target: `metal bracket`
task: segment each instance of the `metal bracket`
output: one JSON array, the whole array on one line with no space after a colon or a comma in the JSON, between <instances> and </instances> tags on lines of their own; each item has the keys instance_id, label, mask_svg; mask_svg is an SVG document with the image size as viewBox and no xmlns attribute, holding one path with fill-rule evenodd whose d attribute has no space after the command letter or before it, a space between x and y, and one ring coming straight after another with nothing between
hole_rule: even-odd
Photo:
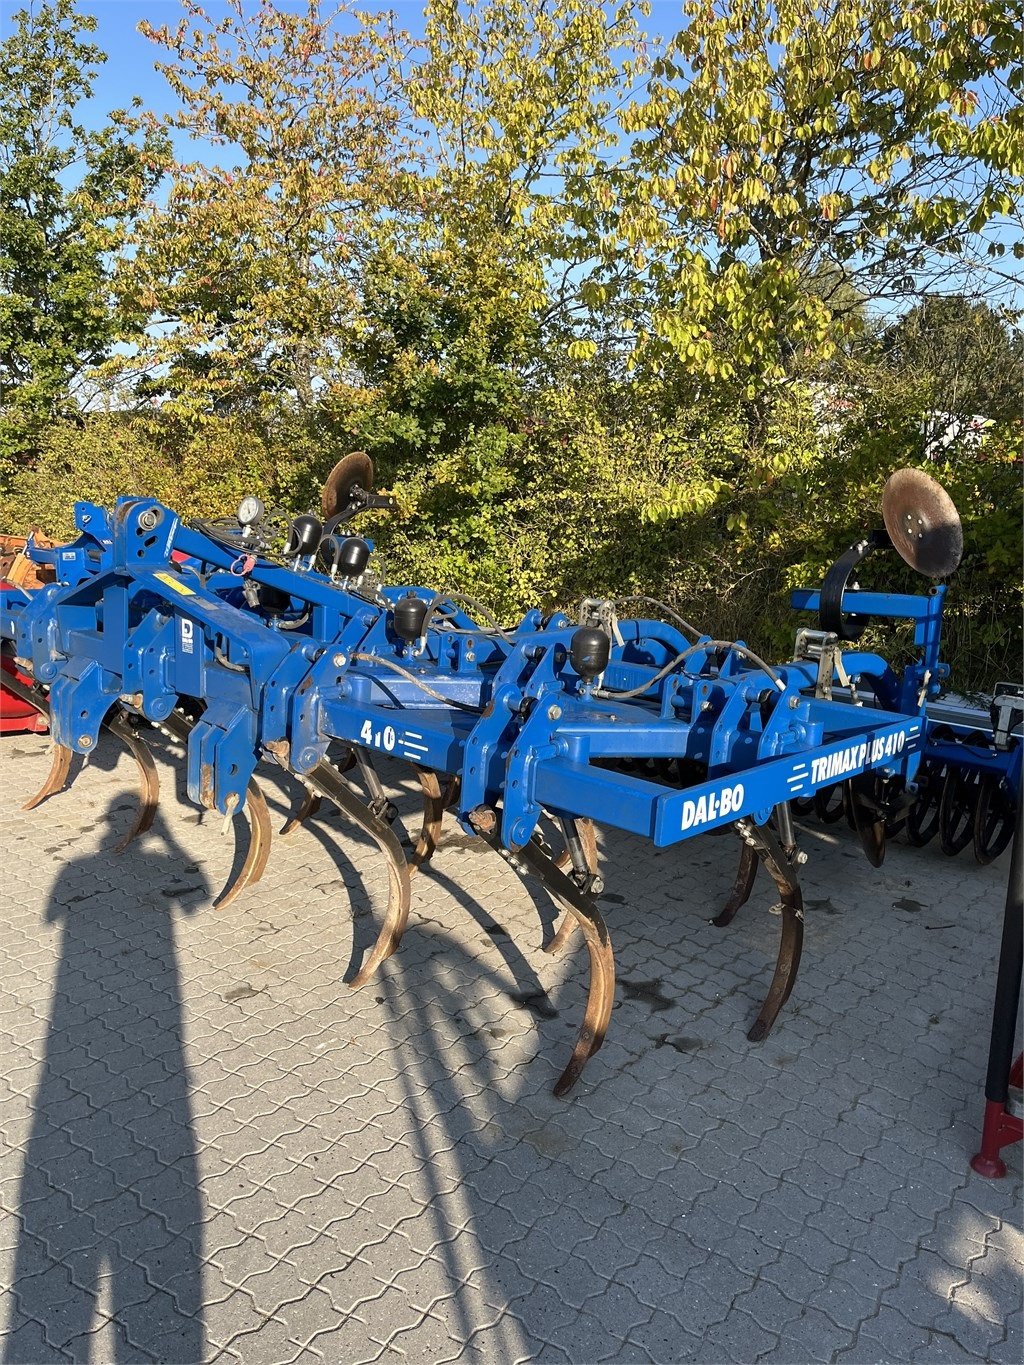
<instances>
[{"instance_id":1,"label":"metal bracket","mask_svg":"<svg viewBox=\"0 0 1024 1365\"><path fill-rule=\"evenodd\" d=\"M808 628L802 628L797 632L794 651L794 662L809 661L818 663L815 687L815 699L833 700L833 676L837 677L841 685L847 689L854 704L862 704L845 669L839 636L835 632Z\"/></svg>"},{"instance_id":2,"label":"metal bracket","mask_svg":"<svg viewBox=\"0 0 1024 1365\"><path fill-rule=\"evenodd\" d=\"M801 628L797 631L794 649L794 662L817 662L817 675L815 685L815 697L819 699L832 700L832 681L840 652L838 637L834 632L808 628Z\"/></svg>"},{"instance_id":3,"label":"metal bracket","mask_svg":"<svg viewBox=\"0 0 1024 1365\"><path fill-rule=\"evenodd\" d=\"M584 598L581 602L578 625L601 628L620 648L625 643L619 628L618 618L613 601L597 598Z\"/></svg>"},{"instance_id":4,"label":"metal bracket","mask_svg":"<svg viewBox=\"0 0 1024 1365\"><path fill-rule=\"evenodd\" d=\"M893 547L887 531L877 529L854 543L831 567L826 574L820 591L819 608L819 625L823 631L834 632L839 638L850 641L859 639L870 620L869 616L845 615L843 609L844 594L848 586L856 590L857 583L850 583L851 576L862 561L874 550Z\"/></svg>"},{"instance_id":5,"label":"metal bracket","mask_svg":"<svg viewBox=\"0 0 1024 1365\"><path fill-rule=\"evenodd\" d=\"M995 747L1002 752L1010 748L1011 737L1019 736L1024 724L1024 686L1014 683L1002 682L996 684L995 693L990 708L993 726Z\"/></svg>"}]
</instances>

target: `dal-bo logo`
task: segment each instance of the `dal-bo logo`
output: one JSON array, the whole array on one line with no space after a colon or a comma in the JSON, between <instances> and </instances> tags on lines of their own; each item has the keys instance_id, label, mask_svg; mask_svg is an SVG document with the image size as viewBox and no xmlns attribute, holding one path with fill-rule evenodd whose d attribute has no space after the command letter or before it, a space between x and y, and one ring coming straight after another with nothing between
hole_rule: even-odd
<instances>
[{"instance_id":1,"label":"dal-bo logo","mask_svg":"<svg viewBox=\"0 0 1024 1365\"><path fill-rule=\"evenodd\" d=\"M736 784L730 788L723 789L720 794L712 793L694 800L685 800L682 810L681 827L684 831L732 814L741 808L744 797L744 788L742 784Z\"/></svg>"}]
</instances>

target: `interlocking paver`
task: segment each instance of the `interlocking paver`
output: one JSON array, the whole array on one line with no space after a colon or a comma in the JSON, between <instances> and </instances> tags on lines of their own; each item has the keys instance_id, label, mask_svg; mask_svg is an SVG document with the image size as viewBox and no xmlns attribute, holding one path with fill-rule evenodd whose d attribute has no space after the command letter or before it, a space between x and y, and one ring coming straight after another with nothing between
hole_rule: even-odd
<instances>
[{"instance_id":1,"label":"interlocking paver","mask_svg":"<svg viewBox=\"0 0 1024 1365\"><path fill-rule=\"evenodd\" d=\"M877 1316L862 1324L855 1346L848 1346L841 1356L844 1361L914 1361L929 1346L929 1333L909 1322L891 1308L883 1307Z\"/></svg>"},{"instance_id":2,"label":"interlocking paver","mask_svg":"<svg viewBox=\"0 0 1024 1365\"><path fill-rule=\"evenodd\" d=\"M752 1362L772 1352L779 1344L778 1336L767 1331L740 1309L736 1309L721 1321L712 1325L706 1336L707 1346L717 1354L717 1358L724 1361Z\"/></svg>"},{"instance_id":3,"label":"interlocking paver","mask_svg":"<svg viewBox=\"0 0 1024 1365\"><path fill-rule=\"evenodd\" d=\"M5 824L6 925L0 960L0 1351L10 1362L109 1358L269 1362L614 1361L1019 1361L1021 1353L1020 1153L1011 1150L1006 1182L983 1183L966 1166L976 1137L1006 860L988 869L896 845L878 872L863 864L844 828L807 832L807 939L801 979L771 1038L755 1049L744 1038L770 970L779 931L762 888L725 934L706 922L734 878L735 841L716 837L664 852L617 833L602 833L608 888L603 905L617 948L620 988L609 1039L568 1103L550 1096L583 997L579 951L552 962L538 948L555 915L509 868L453 831L415 885L412 920L401 951L366 990L351 992L340 979L372 938L387 888L368 842L328 815L277 846L261 884L223 914L208 908L232 855L215 822L169 800L149 835L115 859L107 826L126 827L132 774L111 756L85 768L72 793ZM46 766L45 740L0 741L5 783L26 793ZM390 772L402 812L415 819L412 785ZM282 819L291 799L270 774L271 806Z\"/></svg>"}]
</instances>

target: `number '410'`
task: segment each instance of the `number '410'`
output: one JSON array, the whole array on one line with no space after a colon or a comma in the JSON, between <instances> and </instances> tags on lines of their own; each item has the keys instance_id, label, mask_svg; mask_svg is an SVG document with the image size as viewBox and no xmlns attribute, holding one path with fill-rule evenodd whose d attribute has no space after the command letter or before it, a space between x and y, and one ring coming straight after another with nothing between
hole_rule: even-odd
<instances>
[{"instance_id":1,"label":"number '410'","mask_svg":"<svg viewBox=\"0 0 1024 1365\"><path fill-rule=\"evenodd\" d=\"M360 739L366 745L384 749L389 752L394 750L396 742L396 730L390 725L384 726L382 730L374 730L371 722L368 718L363 724L360 731Z\"/></svg>"}]
</instances>

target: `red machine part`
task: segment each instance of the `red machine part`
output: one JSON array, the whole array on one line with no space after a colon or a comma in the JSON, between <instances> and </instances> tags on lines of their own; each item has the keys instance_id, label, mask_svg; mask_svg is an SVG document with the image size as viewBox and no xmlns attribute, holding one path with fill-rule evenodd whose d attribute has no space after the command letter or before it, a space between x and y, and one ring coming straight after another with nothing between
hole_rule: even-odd
<instances>
[{"instance_id":1,"label":"red machine part","mask_svg":"<svg viewBox=\"0 0 1024 1365\"><path fill-rule=\"evenodd\" d=\"M45 733L47 729L46 721L35 708L12 694L0 684L0 735L18 733ZM25 685L30 686L33 680L21 673L10 659L3 656L0 660L0 672L10 674Z\"/></svg>"},{"instance_id":2,"label":"red machine part","mask_svg":"<svg viewBox=\"0 0 1024 1365\"><path fill-rule=\"evenodd\" d=\"M1024 1120L1008 1110L1006 1101L988 1099L985 1106L981 1147L969 1163L975 1172L988 1178L1002 1178L1006 1173L1006 1166L1001 1154L1001 1149L1024 1140ZM1009 1086L1020 1090L1024 1082L1024 1053L1016 1058L1009 1075Z\"/></svg>"},{"instance_id":3,"label":"red machine part","mask_svg":"<svg viewBox=\"0 0 1024 1365\"><path fill-rule=\"evenodd\" d=\"M45 566L37 565L24 554L26 538L0 535L0 586L9 587L18 586L32 588L52 580L52 572ZM0 734L23 733L46 733L46 722L36 709L6 689L0 684ZM33 681L20 672L9 658L0 656L0 678L5 671L27 686ZM56 543L35 532L36 544L51 546Z\"/></svg>"}]
</instances>

